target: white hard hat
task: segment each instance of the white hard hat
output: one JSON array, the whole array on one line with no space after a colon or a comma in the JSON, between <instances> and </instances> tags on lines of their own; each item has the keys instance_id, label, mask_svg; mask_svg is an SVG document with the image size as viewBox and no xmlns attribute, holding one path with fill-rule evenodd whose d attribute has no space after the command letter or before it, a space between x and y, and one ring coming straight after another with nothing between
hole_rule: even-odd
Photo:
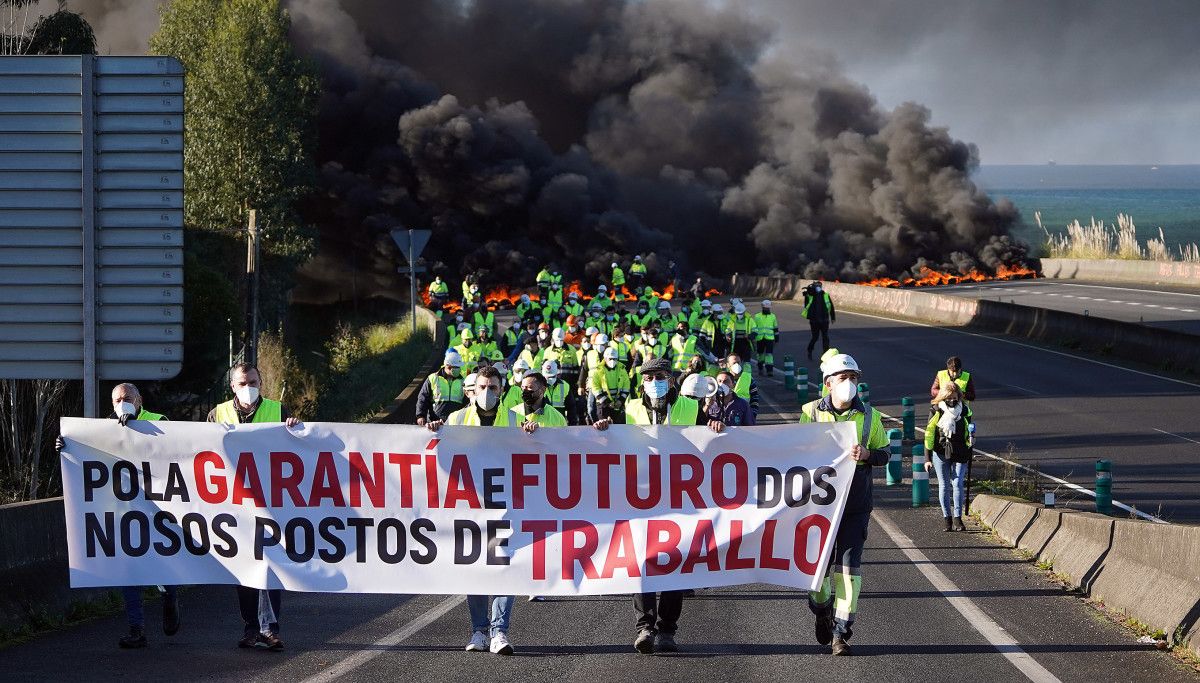
<instances>
[{"instance_id":1,"label":"white hard hat","mask_svg":"<svg viewBox=\"0 0 1200 683\"><path fill-rule=\"evenodd\" d=\"M477 377L477 373L473 372L464 378L463 382L464 390L473 390L476 382Z\"/></svg>"},{"instance_id":2,"label":"white hard hat","mask_svg":"<svg viewBox=\"0 0 1200 683\"><path fill-rule=\"evenodd\" d=\"M556 360L551 359L544 362L541 367L541 373L545 376L557 376L560 372L559 365Z\"/></svg>"},{"instance_id":3,"label":"white hard hat","mask_svg":"<svg viewBox=\"0 0 1200 683\"><path fill-rule=\"evenodd\" d=\"M658 303L657 308L660 309L665 309L670 310L671 306L670 302L663 300Z\"/></svg>"},{"instance_id":4,"label":"white hard hat","mask_svg":"<svg viewBox=\"0 0 1200 683\"><path fill-rule=\"evenodd\" d=\"M589 338L589 341L592 336L598 333L599 329L594 326L589 326L585 331L585 336Z\"/></svg>"},{"instance_id":5,"label":"white hard hat","mask_svg":"<svg viewBox=\"0 0 1200 683\"><path fill-rule=\"evenodd\" d=\"M530 370L530 366L526 360L522 359L518 359L514 364L512 370L515 372L520 371L522 372Z\"/></svg>"},{"instance_id":6,"label":"white hard hat","mask_svg":"<svg viewBox=\"0 0 1200 683\"><path fill-rule=\"evenodd\" d=\"M700 304L702 308L706 307L710 307L713 305L712 301L711 301L707 299L703 299Z\"/></svg>"},{"instance_id":7,"label":"white hard hat","mask_svg":"<svg viewBox=\"0 0 1200 683\"><path fill-rule=\"evenodd\" d=\"M605 360L614 359L614 360L619 359L619 354L618 350L614 347L610 346L604 350L603 357Z\"/></svg>"},{"instance_id":8,"label":"white hard hat","mask_svg":"<svg viewBox=\"0 0 1200 683\"><path fill-rule=\"evenodd\" d=\"M641 256L639 255L635 255L634 258L635 261L639 261L641 260Z\"/></svg>"},{"instance_id":9,"label":"white hard hat","mask_svg":"<svg viewBox=\"0 0 1200 683\"><path fill-rule=\"evenodd\" d=\"M719 304L714 304L712 307L712 311L715 313L719 313L724 311L723 305Z\"/></svg>"},{"instance_id":10,"label":"white hard hat","mask_svg":"<svg viewBox=\"0 0 1200 683\"><path fill-rule=\"evenodd\" d=\"M686 397L696 399L708 398L716 393L716 382L711 378L701 373L694 373L687 376L682 383L680 390L680 394Z\"/></svg>"},{"instance_id":11,"label":"white hard hat","mask_svg":"<svg viewBox=\"0 0 1200 683\"><path fill-rule=\"evenodd\" d=\"M602 284L598 286L598 291L602 292L606 292L608 290L607 289L606 285Z\"/></svg>"},{"instance_id":12,"label":"white hard hat","mask_svg":"<svg viewBox=\"0 0 1200 683\"><path fill-rule=\"evenodd\" d=\"M448 366L457 368L461 368L463 363L461 357L457 351L452 349L445 352L443 363L443 366Z\"/></svg>"},{"instance_id":13,"label":"white hard hat","mask_svg":"<svg viewBox=\"0 0 1200 683\"><path fill-rule=\"evenodd\" d=\"M617 268L618 266L619 265L615 262L614 261L611 265L612 268Z\"/></svg>"},{"instance_id":14,"label":"white hard hat","mask_svg":"<svg viewBox=\"0 0 1200 683\"><path fill-rule=\"evenodd\" d=\"M739 302L735 303L733 309L736 314L740 315L745 313L746 309L745 305L741 301L737 301Z\"/></svg>"},{"instance_id":15,"label":"white hard hat","mask_svg":"<svg viewBox=\"0 0 1200 683\"><path fill-rule=\"evenodd\" d=\"M605 346L610 342L609 337L605 334L599 334L594 343L598 346Z\"/></svg>"},{"instance_id":16,"label":"white hard hat","mask_svg":"<svg viewBox=\"0 0 1200 683\"><path fill-rule=\"evenodd\" d=\"M821 365L823 379L830 377L844 371L853 371L861 375L861 371L857 363L854 358L847 354L838 354L829 359Z\"/></svg>"},{"instance_id":17,"label":"white hard hat","mask_svg":"<svg viewBox=\"0 0 1200 683\"><path fill-rule=\"evenodd\" d=\"M743 302L742 301L741 299L737 297L733 297L732 299L731 297L730 303L735 305Z\"/></svg>"},{"instance_id":18,"label":"white hard hat","mask_svg":"<svg viewBox=\"0 0 1200 683\"><path fill-rule=\"evenodd\" d=\"M503 361L499 361L491 366L497 370L500 373L502 377L508 373L508 369L507 364Z\"/></svg>"},{"instance_id":19,"label":"white hard hat","mask_svg":"<svg viewBox=\"0 0 1200 683\"><path fill-rule=\"evenodd\" d=\"M761 305L764 307L772 307L772 302L768 299L766 299L762 301Z\"/></svg>"},{"instance_id":20,"label":"white hard hat","mask_svg":"<svg viewBox=\"0 0 1200 683\"><path fill-rule=\"evenodd\" d=\"M565 339L565 333L562 328L555 328L552 332L551 336L553 340L561 340Z\"/></svg>"}]
</instances>

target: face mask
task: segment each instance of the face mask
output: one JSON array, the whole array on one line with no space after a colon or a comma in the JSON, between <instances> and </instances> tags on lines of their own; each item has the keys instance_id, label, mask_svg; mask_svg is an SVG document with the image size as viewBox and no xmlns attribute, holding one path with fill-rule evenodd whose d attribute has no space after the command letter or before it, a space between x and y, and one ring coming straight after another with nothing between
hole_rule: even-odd
<instances>
[{"instance_id":1,"label":"face mask","mask_svg":"<svg viewBox=\"0 0 1200 683\"><path fill-rule=\"evenodd\" d=\"M543 340L547 338L549 335L544 331L542 331L538 333L538 338Z\"/></svg>"},{"instance_id":2,"label":"face mask","mask_svg":"<svg viewBox=\"0 0 1200 683\"><path fill-rule=\"evenodd\" d=\"M677 329L676 331L676 335L683 337L687 336L687 330L681 329Z\"/></svg>"},{"instance_id":3,"label":"face mask","mask_svg":"<svg viewBox=\"0 0 1200 683\"><path fill-rule=\"evenodd\" d=\"M647 339L647 344L650 346L655 346L659 340L655 337L651 337Z\"/></svg>"},{"instance_id":4,"label":"face mask","mask_svg":"<svg viewBox=\"0 0 1200 683\"><path fill-rule=\"evenodd\" d=\"M460 368L453 368L453 367L449 369L449 375L454 378L457 378L461 376L461 372ZM257 397L257 389L255 395Z\"/></svg>"},{"instance_id":5,"label":"face mask","mask_svg":"<svg viewBox=\"0 0 1200 683\"><path fill-rule=\"evenodd\" d=\"M822 287L818 285L814 289L814 291L819 293L820 292L822 291Z\"/></svg>"},{"instance_id":6,"label":"face mask","mask_svg":"<svg viewBox=\"0 0 1200 683\"><path fill-rule=\"evenodd\" d=\"M617 364L617 359L605 359L605 365L610 369L614 369Z\"/></svg>"},{"instance_id":7,"label":"face mask","mask_svg":"<svg viewBox=\"0 0 1200 683\"><path fill-rule=\"evenodd\" d=\"M463 322L464 318L462 315L457 315L455 319L457 320L455 321L460 323Z\"/></svg>"},{"instance_id":8,"label":"face mask","mask_svg":"<svg viewBox=\"0 0 1200 683\"><path fill-rule=\"evenodd\" d=\"M663 399L669 391L669 380L653 380L643 384L643 389L646 396L653 400Z\"/></svg>"},{"instance_id":9,"label":"face mask","mask_svg":"<svg viewBox=\"0 0 1200 683\"><path fill-rule=\"evenodd\" d=\"M564 340L560 339L554 339L553 344L556 348L560 348L564 346Z\"/></svg>"},{"instance_id":10,"label":"face mask","mask_svg":"<svg viewBox=\"0 0 1200 683\"><path fill-rule=\"evenodd\" d=\"M845 404L851 402L858 393L857 383L852 380L847 379L842 381L832 388L831 395L835 401Z\"/></svg>"},{"instance_id":11,"label":"face mask","mask_svg":"<svg viewBox=\"0 0 1200 683\"><path fill-rule=\"evenodd\" d=\"M648 312L646 308L639 308L638 311L639 315L644 315Z\"/></svg>"},{"instance_id":12,"label":"face mask","mask_svg":"<svg viewBox=\"0 0 1200 683\"><path fill-rule=\"evenodd\" d=\"M728 396L733 391L731 387L726 384L722 383L718 385L718 391L719 395L724 396Z\"/></svg>"},{"instance_id":13,"label":"face mask","mask_svg":"<svg viewBox=\"0 0 1200 683\"><path fill-rule=\"evenodd\" d=\"M137 408L133 403L126 401L121 401L116 405L116 409L115 411L118 416L127 415L133 416L137 414Z\"/></svg>"},{"instance_id":14,"label":"face mask","mask_svg":"<svg viewBox=\"0 0 1200 683\"><path fill-rule=\"evenodd\" d=\"M728 369L731 374L736 375L740 375L742 371L742 367L740 363L734 363L729 365Z\"/></svg>"},{"instance_id":15,"label":"face mask","mask_svg":"<svg viewBox=\"0 0 1200 683\"><path fill-rule=\"evenodd\" d=\"M513 384L519 384L523 379L525 375L525 371L514 371L513 376Z\"/></svg>"},{"instance_id":16,"label":"face mask","mask_svg":"<svg viewBox=\"0 0 1200 683\"><path fill-rule=\"evenodd\" d=\"M556 384L558 380L558 375L547 375L546 377L548 385L552 386Z\"/></svg>"},{"instance_id":17,"label":"face mask","mask_svg":"<svg viewBox=\"0 0 1200 683\"><path fill-rule=\"evenodd\" d=\"M463 346L468 348L473 345L473 340L469 339L464 339L462 342Z\"/></svg>"},{"instance_id":18,"label":"face mask","mask_svg":"<svg viewBox=\"0 0 1200 683\"><path fill-rule=\"evenodd\" d=\"M584 350L590 350L592 346L590 342L585 341L581 343L581 348Z\"/></svg>"},{"instance_id":19,"label":"face mask","mask_svg":"<svg viewBox=\"0 0 1200 683\"><path fill-rule=\"evenodd\" d=\"M249 406L254 404L259 399L259 390L257 387L247 386L243 386L236 389L234 392L239 401L244 405Z\"/></svg>"},{"instance_id":20,"label":"face mask","mask_svg":"<svg viewBox=\"0 0 1200 683\"><path fill-rule=\"evenodd\" d=\"M498 392L491 389L481 393L476 393L475 400L478 407L485 411L490 411L495 408L499 400Z\"/></svg>"},{"instance_id":21,"label":"face mask","mask_svg":"<svg viewBox=\"0 0 1200 683\"><path fill-rule=\"evenodd\" d=\"M615 315L611 314L610 314L606 316L607 321L611 321L615 319Z\"/></svg>"},{"instance_id":22,"label":"face mask","mask_svg":"<svg viewBox=\"0 0 1200 683\"><path fill-rule=\"evenodd\" d=\"M522 401L527 405L532 405L537 403L540 398L536 390L528 389L522 389L521 393Z\"/></svg>"}]
</instances>

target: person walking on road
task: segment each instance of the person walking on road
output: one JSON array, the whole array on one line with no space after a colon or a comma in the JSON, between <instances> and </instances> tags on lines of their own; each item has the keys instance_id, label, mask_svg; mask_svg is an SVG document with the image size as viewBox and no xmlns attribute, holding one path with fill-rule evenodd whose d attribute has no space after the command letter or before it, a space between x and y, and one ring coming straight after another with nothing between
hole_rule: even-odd
<instances>
[{"instance_id":1,"label":"person walking on road","mask_svg":"<svg viewBox=\"0 0 1200 683\"><path fill-rule=\"evenodd\" d=\"M962 397L963 393L955 382L947 382L932 400L932 415L926 429L924 449L931 454L931 460L926 463L926 469L936 471L939 489L939 501L944 519L944 531L966 531L963 519L965 478L973 453L969 430L969 420Z\"/></svg>"},{"instance_id":2,"label":"person walking on road","mask_svg":"<svg viewBox=\"0 0 1200 683\"><path fill-rule=\"evenodd\" d=\"M864 402L857 394L861 371L856 361L850 355L840 354L823 363L823 382L831 389L828 396L803 405L800 423L854 422L859 440L848 452L856 465L827 573L820 590L809 593L809 608L816 616L815 626L816 640L823 645L832 643L832 653L840 657L852 654L848 642L851 637L861 586L860 568L873 504L872 467L887 465L889 457L889 439L884 430L880 413Z\"/></svg>"},{"instance_id":3,"label":"person walking on road","mask_svg":"<svg viewBox=\"0 0 1200 683\"><path fill-rule=\"evenodd\" d=\"M434 420L443 420L451 413L463 407L464 403L462 376L461 369L463 365L463 360L458 351L453 348L445 351L442 368L428 376L418 392L415 409L416 417L416 424L421 425Z\"/></svg>"},{"instance_id":4,"label":"person walking on road","mask_svg":"<svg viewBox=\"0 0 1200 683\"><path fill-rule=\"evenodd\" d=\"M804 306L801 314L810 321L811 338L807 348L808 359L812 361L812 354L819 336L824 352L830 348L829 336L829 327L831 323L836 322L836 312L832 301L827 292L823 290L822 284L818 281L813 283L804 289Z\"/></svg>"},{"instance_id":5,"label":"person walking on road","mask_svg":"<svg viewBox=\"0 0 1200 683\"><path fill-rule=\"evenodd\" d=\"M961 394L961 398L965 401L967 417L971 416L970 403L976 399L975 387L971 373L963 370L961 357L952 356L947 359L945 369L940 371L936 374L930 390L931 398L937 398L943 387L952 383L959 387Z\"/></svg>"},{"instance_id":6,"label":"person walking on road","mask_svg":"<svg viewBox=\"0 0 1200 683\"><path fill-rule=\"evenodd\" d=\"M289 429L299 424L299 420L291 416L287 408L278 401L262 397L260 393L262 383L261 374L255 366L247 363L238 363L229 370L230 387L234 395L233 399L216 406L207 416L207 422L234 425L252 423L275 423L284 422ZM243 637L238 643L238 648L249 648L261 645L272 651L281 651L285 647L279 636L280 628L279 619L282 591L278 589L263 590L239 585L236 589L244 628Z\"/></svg>"}]
</instances>

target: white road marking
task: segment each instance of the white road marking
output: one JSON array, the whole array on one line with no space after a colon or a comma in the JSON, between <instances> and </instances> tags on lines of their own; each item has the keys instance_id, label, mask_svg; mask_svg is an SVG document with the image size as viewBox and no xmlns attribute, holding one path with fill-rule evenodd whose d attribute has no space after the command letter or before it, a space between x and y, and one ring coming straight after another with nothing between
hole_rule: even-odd
<instances>
[{"instance_id":1,"label":"white road marking","mask_svg":"<svg viewBox=\"0 0 1200 683\"><path fill-rule=\"evenodd\" d=\"M1003 386L1007 387L1031 394L1032 395L1043 395L1042 393L1029 389L1015 385L1000 383Z\"/></svg>"},{"instance_id":2,"label":"white road marking","mask_svg":"<svg viewBox=\"0 0 1200 683\"><path fill-rule=\"evenodd\" d=\"M1153 428L1155 431L1187 441L1196 444L1200 444L1200 441L1194 440L1190 438L1163 430L1157 428Z\"/></svg>"},{"instance_id":3,"label":"white road marking","mask_svg":"<svg viewBox=\"0 0 1200 683\"><path fill-rule=\"evenodd\" d=\"M1158 295L1181 296L1196 297L1200 298L1200 294L1162 290L1152 290L1130 287L1090 284L1080 284L1063 282L1056 280L1048 280L1044 284L1048 286L1095 288L1123 291L1133 291Z\"/></svg>"},{"instance_id":4,"label":"white road marking","mask_svg":"<svg viewBox=\"0 0 1200 683\"><path fill-rule=\"evenodd\" d=\"M1127 372L1200 389L1200 384L1120 366L1084 357L998 337L964 331L951 328L875 315L849 311L844 312L848 315L853 315L935 329L957 334L985 339L1026 348Z\"/></svg>"},{"instance_id":5,"label":"white road marking","mask_svg":"<svg viewBox=\"0 0 1200 683\"><path fill-rule=\"evenodd\" d=\"M1163 310L1168 310L1172 311L1179 310L1175 307L1163 307L1162 306Z\"/></svg>"},{"instance_id":6,"label":"white road marking","mask_svg":"<svg viewBox=\"0 0 1200 683\"><path fill-rule=\"evenodd\" d=\"M886 513L877 510L872 514L876 522L937 591L958 611L963 618L1007 660L1031 681L1038 683L1060 683L1059 679L1020 647L1019 643L969 598L965 597L962 590L939 569L892 521Z\"/></svg>"},{"instance_id":7,"label":"white road marking","mask_svg":"<svg viewBox=\"0 0 1200 683\"><path fill-rule=\"evenodd\" d=\"M416 634L446 614L465 600L465 596L451 596L405 625L377 640L367 649L362 650L342 660L333 666L305 679L301 683L315 683L337 679L360 667Z\"/></svg>"},{"instance_id":8,"label":"white road marking","mask_svg":"<svg viewBox=\"0 0 1200 683\"><path fill-rule=\"evenodd\" d=\"M1156 304L1142 304L1145 305L1146 307L1153 308L1159 308L1160 306Z\"/></svg>"}]
</instances>

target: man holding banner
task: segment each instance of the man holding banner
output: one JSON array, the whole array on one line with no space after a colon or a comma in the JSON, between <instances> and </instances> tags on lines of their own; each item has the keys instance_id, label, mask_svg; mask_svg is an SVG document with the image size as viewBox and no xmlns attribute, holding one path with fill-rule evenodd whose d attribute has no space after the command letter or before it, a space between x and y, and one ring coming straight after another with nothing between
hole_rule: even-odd
<instances>
[{"instance_id":1,"label":"man holding banner","mask_svg":"<svg viewBox=\"0 0 1200 683\"><path fill-rule=\"evenodd\" d=\"M821 645L832 643L832 653L841 657L852 654L847 642L851 636L861 585L860 565L873 505L872 466L885 466L889 458L889 440L884 431L880 414L856 396L861 374L860 367L850 355L839 354L822 363L823 383L828 390L828 396L807 404L802 408L801 423L854 422L859 440L850 453L856 464L841 524L836 537L834 553L820 590L810 592L809 605L816 617L816 638ZM832 591L830 583L831 574L834 580Z\"/></svg>"},{"instance_id":2,"label":"man holding banner","mask_svg":"<svg viewBox=\"0 0 1200 683\"><path fill-rule=\"evenodd\" d=\"M246 363L238 363L229 370L230 387L234 395L233 399L218 405L208 414L206 421L232 425L248 423L272 423L285 422L288 427L294 427L298 422L280 402L262 397L260 391L262 382L259 370L253 365ZM276 589L265 591L238 585L237 590L240 613L244 623L244 633L238 644L238 648L250 648L261 644L271 651L281 651L284 646L279 634L278 616L281 608L281 590Z\"/></svg>"}]
</instances>

